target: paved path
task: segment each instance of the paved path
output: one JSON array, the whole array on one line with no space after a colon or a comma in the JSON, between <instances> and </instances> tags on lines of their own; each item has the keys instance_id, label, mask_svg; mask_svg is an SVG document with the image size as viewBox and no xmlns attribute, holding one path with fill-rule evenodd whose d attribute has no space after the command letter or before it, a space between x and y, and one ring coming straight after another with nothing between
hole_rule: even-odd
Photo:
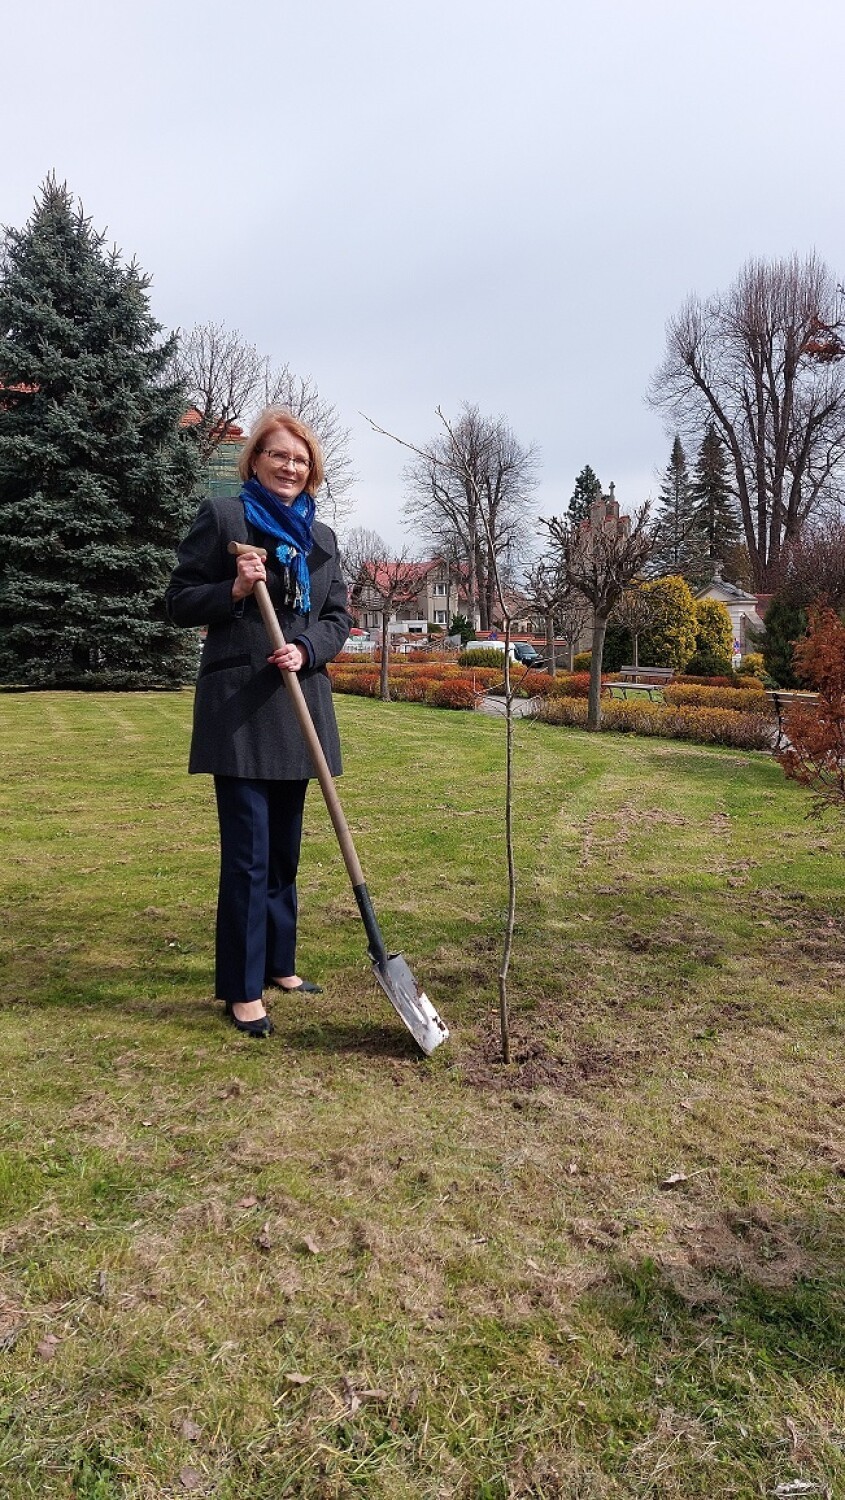
<instances>
[{"instance_id":1,"label":"paved path","mask_svg":"<svg viewBox=\"0 0 845 1500\"><path fill-rule=\"evenodd\" d=\"M486 695L480 701L479 706L480 710L494 716L505 718L506 714L505 698ZM514 699L512 707L514 718L528 717L532 715L535 700L529 699Z\"/></svg>"}]
</instances>

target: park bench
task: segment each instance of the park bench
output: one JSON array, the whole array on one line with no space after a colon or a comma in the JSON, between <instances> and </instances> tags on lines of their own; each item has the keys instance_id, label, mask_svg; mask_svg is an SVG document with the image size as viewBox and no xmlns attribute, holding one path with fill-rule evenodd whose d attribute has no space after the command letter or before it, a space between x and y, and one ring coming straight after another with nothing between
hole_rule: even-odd
<instances>
[{"instance_id":1,"label":"park bench","mask_svg":"<svg viewBox=\"0 0 845 1500\"><path fill-rule=\"evenodd\" d=\"M786 739L783 730L783 722L784 714L790 706L796 703L803 703L813 705L818 703L818 694L813 692L778 688L766 688L766 696L773 704L777 717L778 735L775 750L779 750Z\"/></svg>"},{"instance_id":2,"label":"park bench","mask_svg":"<svg viewBox=\"0 0 845 1500\"><path fill-rule=\"evenodd\" d=\"M606 684L604 691L608 697L620 699L631 699L644 698L654 702L662 702L662 688L674 678L674 668L622 666L619 670L619 678ZM639 681L640 677L648 680Z\"/></svg>"},{"instance_id":3,"label":"park bench","mask_svg":"<svg viewBox=\"0 0 845 1500\"><path fill-rule=\"evenodd\" d=\"M657 667L624 665L619 670L619 678L623 681L637 683L641 678L648 679L650 685L670 683L674 677L674 669L670 667Z\"/></svg>"}]
</instances>

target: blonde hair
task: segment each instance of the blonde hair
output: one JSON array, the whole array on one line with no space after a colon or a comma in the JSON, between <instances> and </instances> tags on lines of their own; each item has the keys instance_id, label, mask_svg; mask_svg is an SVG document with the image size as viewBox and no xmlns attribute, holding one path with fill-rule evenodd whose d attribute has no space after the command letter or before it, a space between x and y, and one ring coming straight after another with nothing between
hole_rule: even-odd
<instances>
[{"instance_id":1,"label":"blonde hair","mask_svg":"<svg viewBox=\"0 0 845 1500\"><path fill-rule=\"evenodd\" d=\"M261 412L253 424L239 458L238 469L241 478L246 483L253 475L253 461L256 453L264 447L267 438L273 431L282 430L299 439L308 449L311 465L305 488L313 497L322 485L324 477L324 463L320 441L312 428L292 415L286 408L272 405Z\"/></svg>"}]
</instances>

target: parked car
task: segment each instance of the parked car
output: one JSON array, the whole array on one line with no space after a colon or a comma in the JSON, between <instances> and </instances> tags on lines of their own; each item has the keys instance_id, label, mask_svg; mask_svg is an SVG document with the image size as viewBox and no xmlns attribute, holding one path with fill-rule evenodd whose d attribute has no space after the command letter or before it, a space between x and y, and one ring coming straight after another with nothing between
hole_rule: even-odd
<instances>
[{"instance_id":1,"label":"parked car","mask_svg":"<svg viewBox=\"0 0 845 1500\"><path fill-rule=\"evenodd\" d=\"M530 642L510 642L510 660L532 668L539 668L543 664L543 659ZM481 639L467 642L463 649L468 652L484 650L500 651L504 654L505 644L502 639Z\"/></svg>"},{"instance_id":2,"label":"parked car","mask_svg":"<svg viewBox=\"0 0 845 1500\"><path fill-rule=\"evenodd\" d=\"M543 665L544 659L530 642L518 642L513 644L513 653L516 660L523 665L530 668L540 669Z\"/></svg>"},{"instance_id":3,"label":"parked car","mask_svg":"<svg viewBox=\"0 0 845 1500\"><path fill-rule=\"evenodd\" d=\"M466 642L463 649L467 652L486 651L502 652L504 658L505 642L500 639L479 639ZM515 660L515 648L511 642L509 654L511 661Z\"/></svg>"}]
</instances>

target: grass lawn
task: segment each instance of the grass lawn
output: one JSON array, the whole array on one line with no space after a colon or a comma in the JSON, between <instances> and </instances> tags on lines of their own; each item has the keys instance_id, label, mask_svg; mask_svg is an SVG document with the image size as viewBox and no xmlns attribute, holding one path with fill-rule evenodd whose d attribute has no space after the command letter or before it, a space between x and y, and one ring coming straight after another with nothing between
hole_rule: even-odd
<instances>
[{"instance_id":1,"label":"grass lawn","mask_svg":"<svg viewBox=\"0 0 845 1500\"><path fill-rule=\"evenodd\" d=\"M843 825L807 821L807 799L765 755L516 724L518 922L511 980L515 1062L497 1062L496 976L506 895L501 827L504 729L499 719L347 697L337 701L348 767L340 789L380 920L452 1028L450 1044L423 1060L374 983L351 894L317 790L309 795L301 902L300 971L327 986L313 1003L276 999L277 1037L255 1044L226 1026L212 992L216 844L210 780L185 775L191 694L0 696L3 1108L0 1117L0 1493L4 1498L370 1497L374 1500L637 1497L845 1496L845 1165Z\"/></svg>"}]
</instances>

